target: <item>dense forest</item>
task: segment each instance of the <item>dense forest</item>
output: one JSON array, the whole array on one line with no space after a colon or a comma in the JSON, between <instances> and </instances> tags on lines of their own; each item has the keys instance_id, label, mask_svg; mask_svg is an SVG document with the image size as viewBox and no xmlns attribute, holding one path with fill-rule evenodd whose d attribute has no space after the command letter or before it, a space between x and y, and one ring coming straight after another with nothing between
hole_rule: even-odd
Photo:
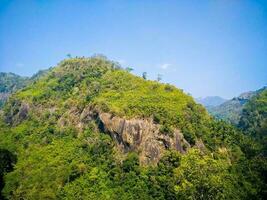
<instances>
[{"instance_id":1,"label":"dense forest","mask_svg":"<svg viewBox=\"0 0 267 200\"><path fill-rule=\"evenodd\" d=\"M128 68L124 69L117 63L102 56L95 56L87 58L72 58L61 61L58 65L34 77L24 86L14 91L2 108L0 124L0 185L2 199L127 199L206 199L265 199L267 195L267 162L266 157L267 143L267 90L263 89L249 100L241 111L240 120L236 126L224 121L213 118L202 105L195 102L193 98L174 86L162 83L133 75Z\"/></svg>"}]
</instances>

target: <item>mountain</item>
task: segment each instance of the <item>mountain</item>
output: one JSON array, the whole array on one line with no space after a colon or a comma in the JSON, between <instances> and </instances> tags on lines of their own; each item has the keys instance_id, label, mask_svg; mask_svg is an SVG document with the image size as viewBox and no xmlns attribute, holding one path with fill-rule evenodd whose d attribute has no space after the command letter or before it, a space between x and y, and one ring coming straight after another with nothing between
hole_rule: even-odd
<instances>
[{"instance_id":1,"label":"mountain","mask_svg":"<svg viewBox=\"0 0 267 200\"><path fill-rule=\"evenodd\" d=\"M0 72L0 108L2 108L4 104L7 100L9 96L13 93L38 79L42 76L44 76L47 72L48 74L49 69L44 69L46 70L41 70L36 73L31 77L23 77L13 73L8 73Z\"/></svg>"},{"instance_id":2,"label":"mountain","mask_svg":"<svg viewBox=\"0 0 267 200\"><path fill-rule=\"evenodd\" d=\"M253 97L258 94L262 91L266 89L266 87L264 87L256 91L252 91L243 93L237 97L225 102L220 105L213 107L209 107L208 109L211 114L212 115L217 118L220 119L222 119L236 125L238 124L241 116L242 111L247 102Z\"/></svg>"},{"instance_id":3,"label":"mountain","mask_svg":"<svg viewBox=\"0 0 267 200\"><path fill-rule=\"evenodd\" d=\"M13 73L8 73L0 72L0 108L1 108L3 104L7 99L10 94L15 91L19 89L20 89L26 85L29 79L26 77L22 77Z\"/></svg>"},{"instance_id":4,"label":"mountain","mask_svg":"<svg viewBox=\"0 0 267 200\"><path fill-rule=\"evenodd\" d=\"M229 124L215 120L211 117L203 106L195 102L193 98L174 86L138 77L123 69L115 62L109 60L102 56L95 56L87 58L73 58L64 60L41 76L37 78L25 87L12 94L4 106L0 122L0 180L3 198L12 199L193 199L263 199L266 194L266 183L264 178L265 168L258 166L265 166L266 161L260 157L262 150L261 144L256 141L248 134L244 134Z\"/></svg>"},{"instance_id":5,"label":"mountain","mask_svg":"<svg viewBox=\"0 0 267 200\"><path fill-rule=\"evenodd\" d=\"M49 74L49 71L51 68L47 69L40 70L36 73L31 76L30 79L32 81L38 80L40 77L45 76L48 72Z\"/></svg>"},{"instance_id":6,"label":"mountain","mask_svg":"<svg viewBox=\"0 0 267 200\"><path fill-rule=\"evenodd\" d=\"M13 95L9 103L6 107L6 122L13 125L18 125L27 117L29 113L41 121L47 118L43 115L48 112L52 115L56 113L61 116L57 121L57 125L62 129L70 126L78 131L83 131L86 127L88 122L93 119L99 121L103 126L104 131L109 133L117 141L124 151L131 149L139 150L141 157L141 162L157 162L166 146L170 148L179 149L182 153L190 144L194 145L201 135L205 137L205 131L197 133L205 128L198 126L210 121L210 117L203 107L195 103L192 98L173 86L161 84L155 81L147 81L122 70L114 63L108 61L103 58L96 57L91 59L72 59L62 62L60 66L53 69L46 76L40 77L35 83ZM146 134L153 132L153 136L147 135L141 142L140 128ZM56 111L50 112L51 107ZM171 102L171 104L165 104L166 101ZM200 123L192 123L195 121Z\"/></svg>"},{"instance_id":7,"label":"mountain","mask_svg":"<svg viewBox=\"0 0 267 200\"><path fill-rule=\"evenodd\" d=\"M196 98L196 102L197 102L203 105L207 108L207 107L211 107L218 106L223 103L227 101L227 100L221 97L217 96L209 96L207 97L202 98L200 97L201 98Z\"/></svg>"}]
</instances>

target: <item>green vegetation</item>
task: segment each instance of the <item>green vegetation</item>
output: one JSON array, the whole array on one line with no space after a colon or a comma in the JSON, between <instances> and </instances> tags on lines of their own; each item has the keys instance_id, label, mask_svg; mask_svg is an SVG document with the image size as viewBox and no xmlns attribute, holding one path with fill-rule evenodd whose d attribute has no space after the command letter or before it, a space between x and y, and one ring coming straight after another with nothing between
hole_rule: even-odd
<instances>
[{"instance_id":1,"label":"green vegetation","mask_svg":"<svg viewBox=\"0 0 267 200\"><path fill-rule=\"evenodd\" d=\"M208 110L211 114L212 115L218 119L221 119L230 123L231 123L236 126L239 122L242 114L242 112L246 105L250 100L253 97L258 94L266 88L262 88L256 91L244 93L239 96L225 102L217 106L207 107Z\"/></svg>"},{"instance_id":2,"label":"green vegetation","mask_svg":"<svg viewBox=\"0 0 267 200\"><path fill-rule=\"evenodd\" d=\"M35 79L26 87L13 94L5 105L0 123L0 157L1 177L4 197L8 199L78 199L156 199L160 200L167 199L263 199L267 195L266 186L266 177L267 161L263 154L264 144L254 139L254 128L244 130L245 135L231 125L221 121L217 121L210 117L204 108L180 90L171 85L148 80L132 75L129 71L121 69L118 64L98 55L90 58L71 58L63 61L56 67L51 69ZM130 152L123 154L118 150L118 146L110 136L99 129L97 119L86 123L82 130L79 125L82 120L80 113L88 106L102 112L108 112L116 116L127 118L151 118L155 123L160 125L162 134L172 135L174 129L179 129L192 147L187 153L183 154L169 149L156 165L140 165L138 152ZM258 114L266 117L266 107L262 106L262 99L267 97L265 93L254 100L258 106ZM264 123L260 123L255 130L266 131ZM201 139L205 145L205 149L198 148L196 144ZM246 109L255 108L254 104Z\"/></svg>"},{"instance_id":3,"label":"green vegetation","mask_svg":"<svg viewBox=\"0 0 267 200\"><path fill-rule=\"evenodd\" d=\"M255 96L247 103L242 111L241 120L240 118L239 126L242 130L248 134L249 134L258 139L261 140L267 137L267 88L264 88L260 93Z\"/></svg>"},{"instance_id":4,"label":"green vegetation","mask_svg":"<svg viewBox=\"0 0 267 200\"><path fill-rule=\"evenodd\" d=\"M107 72L100 80L100 91L98 96L93 101L94 104L102 110L113 113L116 115L131 118L135 117L146 118L152 117L156 123L162 124L162 132L168 134L175 128L179 127L184 133L188 133L188 135L192 135L192 144L194 141L196 136L200 137L201 135L205 133L204 123L210 118L203 107L196 104L192 97L186 95L180 90L168 84L163 84L153 81L146 81L141 78L134 76L131 74L121 70Z\"/></svg>"},{"instance_id":5,"label":"green vegetation","mask_svg":"<svg viewBox=\"0 0 267 200\"><path fill-rule=\"evenodd\" d=\"M11 73L6 73L0 72L0 93L3 93L12 92L21 88L25 86L28 78L22 77L18 75Z\"/></svg>"},{"instance_id":6,"label":"green vegetation","mask_svg":"<svg viewBox=\"0 0 267 200\"><path fill-rule=\"evenodd\" d=\"M10 93L11 93L17 90L22 88L26 85L29 80L28 78L22 77L13 73L8 73L0 72L0 108L2 107L4 103L7 99Z\"/></svg>"}]
</instances>

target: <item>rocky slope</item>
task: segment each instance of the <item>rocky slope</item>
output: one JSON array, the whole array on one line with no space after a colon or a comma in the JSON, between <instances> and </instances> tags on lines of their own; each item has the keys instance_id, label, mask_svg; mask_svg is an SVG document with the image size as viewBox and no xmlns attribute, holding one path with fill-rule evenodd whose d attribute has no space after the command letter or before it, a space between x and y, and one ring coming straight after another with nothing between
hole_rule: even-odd
<instances>
[{"instance_id":1,"label":"rocky slope","mask_svg":"<svg viewBox=\"0 0 267 200\"><path fill-rule=\"evenodd\" d=\"M163 155L166 149L172 150L170 149L176 150L184 154L189 147L190 149L190 144L185 140L182 133L177 129L174 130L171 137L167 135L160 133L160 125L154 123L152 119L142 119L138 118L129 120L122 118L114 116L109 113L97 113L97 118L93 117L100 122L104 132L109 133L111 136L117 143L119 147L124 152L134 151L139 152L140 158L140 163L146 164L157 163Z\"/></svg>"},{"instance_id":2,"label":"rocky slope","mask_svg":"<svg viewBox=\"0 0 267 200\"><path fill-rule=\"evenodd\" d=\"M6 122L15 126L19 126L24 120L30 120L31 116L43 121L46 116L50 120L52 116L57 115L56 122L59 128L63 130L68 127L74 127L79 133L85 130L89 122L96 122L102 125L99 130L110 134L123 152L135 151L139 153L141 162L146 164L151 163L157 163L167 149L174 149L184 153L191 146L199 146L204 147L204 143L198 141L205 140L205 132L210 119L204 108L195 103L193 99L172 86L144 80L120 69L114 63L98 58L90 59L73 59L65 61L58 67L51 69L48 75L42 77L36 82L14 95L6 107L5 118ZM132 110L127 110L130 106ZM166 100L169 102L166 106Z\"/></svg>"}]
</instances>

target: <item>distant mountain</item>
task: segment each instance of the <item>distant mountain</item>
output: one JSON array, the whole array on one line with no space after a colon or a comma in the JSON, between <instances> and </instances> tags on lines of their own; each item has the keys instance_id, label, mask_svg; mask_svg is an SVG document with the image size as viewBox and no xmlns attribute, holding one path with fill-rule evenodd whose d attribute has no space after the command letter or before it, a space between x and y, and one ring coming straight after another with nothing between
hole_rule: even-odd
<instances>
[{"instance_id":1,"label":"distant mountain","mask_svg":"<svg viewBox=\"0 0 267 200\"><path fill-rule=\"evenodd\" d=\"M227 101L228 100L218 96L207 96L209 97L201 98L202 97L194 99L199 103L205 106L206 107L211 107L218 106L223 103Z\"/></svg>"},{"instance_id":2,"label":"distant mountain","mask_svg":"<svg viewBox=\"0 0 267 200\"><path fill-rule=\"evenodd\" d=\"M33 81L38 79L43 76L44 76L48 73L51 68L47 68L49 69L40 70L36 73L33 75L32 76L30 79Z\"/></svg>"},{"instance_id":3,"label":"distant mountain","mask_svg":"<svg viewBox=\"0 0 267 200\"><path fill-rule=\"evenodd\" d=\"M31 83L32 83L37 80L42 76L46 75L49 70L50 69L44 69L46 70L41 70L36 73L31 77L25 77L9 72L10 73L0 72L0 108L4 106L3 105L6 101L12 92L13 93L18 90L21 89Z\"/></svg>"},{"instance_id":4,"label":"distant mountain","mask_svg":"<svg viewBox=\"0 0 267 200\"><path fill-rule=\"evenodd\" d=\"M3 104L11 93L25 86L29 82L29 78L20 76L16 74L12 73L8 73L0 72L0 106L1 108Z\"/></svg>"},{"instance_id":5,"label":"distant mountain","mask_svg":"<svg viewBox=\"0 0 267 200\"><path fill-rule=\"evenodd\" d=\"M239 123L241 115L245 105L250 101L250 99L264 90L266 90L266 87L264 87L258 90L243 93L237 97L235 97L232 99L223 103L220 105L213 107L209 107L207 108L210 113L210 114L219 119L222 119L236 125Z\"/></svg>"}]
</instances>

